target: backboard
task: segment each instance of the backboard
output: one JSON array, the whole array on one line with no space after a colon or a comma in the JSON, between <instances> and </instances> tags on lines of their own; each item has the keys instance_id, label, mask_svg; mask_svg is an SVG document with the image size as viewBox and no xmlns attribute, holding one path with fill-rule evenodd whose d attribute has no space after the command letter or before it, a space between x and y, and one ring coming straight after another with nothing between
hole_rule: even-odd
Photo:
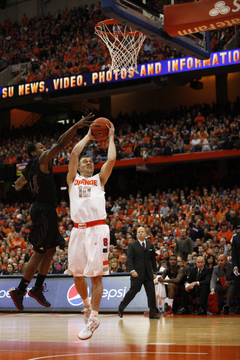
<instances>
[{"instance_id":1,"label":"backboard","mask_svg":"<svg viewBox=\"0 0 240 360\"><path fill-rule=\"evenodd\" d=\"M163 14L159 14L152 8L141 2L146 0L101 0L102 11L109 17L115 19L121 23L141 32L164 44L172 47L182 52L186 56L190 56L202 59L206 59L210 57L210 36L209 32L201 32L194 34L184 36L174 37L169 36L164 29L164 18Z\"/></svg>"}]
</instances>

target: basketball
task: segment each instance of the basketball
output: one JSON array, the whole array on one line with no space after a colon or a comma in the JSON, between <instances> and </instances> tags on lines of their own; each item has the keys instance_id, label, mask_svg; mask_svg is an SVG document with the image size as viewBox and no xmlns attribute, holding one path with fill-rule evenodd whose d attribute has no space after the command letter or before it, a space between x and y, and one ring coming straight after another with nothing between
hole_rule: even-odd
<instances>
[{"instance_id":1,"label":"basketball","mask_svg":"<svg viewBox=\"0 0 240 360\"><path fill-rule=\"evenodd\" d=\"M110 126L110 121L106 118L102 117L98 117L100 118L95 119L91 125L91 130L92 134L96 139L97 140L103 140L108 138L109 129L106 125Z\"/></svg>"}]
</instances>

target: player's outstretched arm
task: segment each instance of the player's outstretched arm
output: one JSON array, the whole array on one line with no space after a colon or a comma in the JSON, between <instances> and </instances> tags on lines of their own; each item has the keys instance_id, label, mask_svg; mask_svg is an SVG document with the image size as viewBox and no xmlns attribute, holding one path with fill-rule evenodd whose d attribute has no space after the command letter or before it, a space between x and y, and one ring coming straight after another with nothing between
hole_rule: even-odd
<instances>
[{"instance_id":1,"label":"player's outstretched arm","mask_svg":"<svg viewBox=\"0 0 240 360\"><path fill-rule=\"evenodd\" d=\"M96 115L92 115L92 113L89 113L86 117L82 117L82 119L80 120L70 128L59 138L57 143L49 150L48 151L44 151L42 155L40 156L39 163L42 164L46 164L53 158L67 145L74 135L77 130L86 126L90 126L92 122L91 119Z\"/></svg>"},{"instance_id":2,"label":"player's outstretched arm","mask_svg":"<svg viewBox=\"0 0 240 360\"><path fill-rule=\"evenodd\" d=\"M116 147L114 141L114 136L115 130L114 126L110 121L109 134L109 140L108 149L107 160L102 167L100 172L99 174L101 181L102 185L105 185L109 177L110 176L115 163L116 157Z\"/></svg>"},{"instance_id":3,"label":"player's outstretched arm","mask_svg":"<svg viewBox=\"0 0 240 360\"><path fill-rule=\"evenodd\" d=\"M92 135L91 130L91 126L86 136L75 145L71 153L68 167L67 182L69 186L74 180L75 179L78 167L79 160L79 156L82 152L87 143L91 140L95 140L95 137Z\"/></svg>"}]
</instances>

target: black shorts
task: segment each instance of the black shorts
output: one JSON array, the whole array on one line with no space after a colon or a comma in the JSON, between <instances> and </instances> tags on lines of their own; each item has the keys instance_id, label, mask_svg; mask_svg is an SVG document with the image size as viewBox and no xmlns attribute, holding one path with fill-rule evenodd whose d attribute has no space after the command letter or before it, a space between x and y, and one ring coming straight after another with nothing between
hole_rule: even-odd
<instances>
[{"instance_id":1,"label":"black shorts","mask_svg":"<svg viewBox=\"0 0 240 360\"><path fill-rule=\"evenodd\" d=\"M55 248L60 245L61 249L65 246L65 242L63 238L58 229L58 220L56 211L54 207L46 204L35 202L32 207L30 212L32 223L32 228L29 235L29 241L32 243L34 251L40 253L44 253L51 248Z\"/></svg>"}]
</instances>

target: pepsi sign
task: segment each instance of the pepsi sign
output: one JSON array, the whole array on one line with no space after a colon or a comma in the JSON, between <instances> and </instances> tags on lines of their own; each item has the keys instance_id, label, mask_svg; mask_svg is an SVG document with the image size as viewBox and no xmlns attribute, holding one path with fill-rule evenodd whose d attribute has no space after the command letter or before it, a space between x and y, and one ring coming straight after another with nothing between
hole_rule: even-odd
<instances>
[{"instance_id":1,"label":"pepsi sign","mask_svg":"<svg viewBox=\"0 0 240 360\"><path fill-rule=\"evenodd\" d=\"M81 297L78 293L76 289L75 284L73 284L69 289L67 293L67 299L70 305L75 306L79 306L83 305L83 302ZM89 293L89 287L88 289L88 295Z\"/></svg>"},{"instance_id":2,"label":"pepsi sign","mask_svg":"<svg viewBox=\"0 0 240 360\"><path fill-rule=\"evenodd\" d=\"M72 276L62 275L47 275L46 282L48 291L46 295L47 300L51 303L51 307L47 308L40 306L38 302L27 295L23 298L24 311L33 312L37 311L48 312L80 312L83 307L83 302L75 287L74 281ZM116 312L121 301L130 287L130 275L110 275L108 276L103 276L103 294L99 311L102 312ZM17 287L22 276L0 276L0 311L14 311L18 312L9 294L8 290L13 287ZM141 311L147 310L147 296L143 287L126 309L126 312ZM91 282L91 278L86 278L88 286L88 293L90 297ZM35 284L35 277L29 285L29 288Z\"/></svg>"}]
</instances>

